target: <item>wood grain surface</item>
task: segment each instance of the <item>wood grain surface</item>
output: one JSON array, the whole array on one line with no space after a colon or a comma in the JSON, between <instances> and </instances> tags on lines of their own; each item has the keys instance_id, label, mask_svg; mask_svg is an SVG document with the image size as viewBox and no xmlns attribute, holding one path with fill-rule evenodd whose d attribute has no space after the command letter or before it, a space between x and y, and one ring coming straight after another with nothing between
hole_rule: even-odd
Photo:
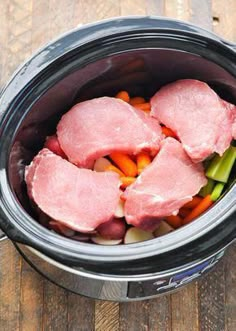
<instances>
[{"instance_id":1,"label":"wood grain surface","mask_svg":"<svg viewBox=\"0 0 236 331\"><path fill-rule=\"evenodd\" d=\"M36 331L40 330L65 331L148 331L201 331L236 331L236 244L231 245L227 255L213 271L199 281L189 285L177 293L146 301L120 304L84 298L66 291L60 288L44 279L22 260L9 241L0 243L0 331ZM161 15L189 21L210 30L231 41L236 41L236 0L230 0L115 0L0 0L0 89L4 85L19 64L45 43L59 34L77 26L90 22L121 15Z\"/></svg>"}]
</instances>

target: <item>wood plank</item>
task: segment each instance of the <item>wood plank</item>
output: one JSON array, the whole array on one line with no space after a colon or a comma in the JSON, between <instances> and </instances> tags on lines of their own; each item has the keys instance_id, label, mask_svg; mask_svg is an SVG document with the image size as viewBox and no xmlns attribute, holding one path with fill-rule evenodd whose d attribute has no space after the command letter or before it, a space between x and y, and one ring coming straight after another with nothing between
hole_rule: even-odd
<instances>
[{"instance_id":1,"label":"wood plank","mask_svg":"<svg viewBox=\"0 0 236 331\"><path fill-rule=\"evenodd\" d=\"M49 4L50 4L48 0L41 0L39 1L35 0L33 1L32 10L32 36L31 51L34 52L39 48L41 47L50 40L50 15Z\"/></svg>"},{"instance_id":2,"label":"wood plank","mask_svg":"<svg viewBox=\"0 0 236 331\"><path fill-rule=\"evenodd\" d=\"M93 331L94 329L94 317L95 301L92 299L87 298L71 293L68 292L68 331Z\"/></svg>"},{"instance_id":3,"label":"wood plank","mask_svg":"<svg viewBox=\"0 0 236 331\"><path fill-rule=\"evenodd\" d=\"M140 331L148 331L149 329L149 304L147 300L145 300L145 301L125 303L121 303L120 306L120 331L127 331L131 330Z\"/></svg>"},{"instance_id":4,"label":"wood plank","mask_svg":"<svg viewBox=\"0 0 236 331\"><path fill-rule=\"evenodd\" d=\"M42 330L43 305L43 285L44 281L42 276L38 274L35 270L24 261L23 262L22 266L21 281L21 286L20 309L20 330L27 331L38 331Z\"/></svg>"},{"instance_id":5,"label":"wood plank","mask_svg":"<svg viewBox=\"0 0 236 331\"><path fill-rule=\"evenodd\" d=\"M8 34L7 33L7 17L8 7L9 5L8 0L4 0L0 1L0 32L1 30L0 37L0 50L1 48L0 57L0 91L6 82L6 72L5 67L6 69L7 56L7 52L6 47Z\"/></svg>"},{"instance_id":6,"label":"wood plank","mask_svg":"<svg viewBox=\"0 0 236 331\"><path fill-rule=\"evenodd\" d=\"M236 18L236 1L234 0L227 0L227 2L219 0L212 0L213 28L214 32L218 34L226 39L236 42L236 30L235 26Z\"/></svg>"},{"instance_id":7,"label":"wood plank","mask_svg":"<svg viewBox=\"0 0 236 331\"><path fill-rule=\"evenodd\" d=\"M98 301L97 299L96 303L95 314L95 331L102 331L106 330L107 331L119 331L119 303L110 302L106 301Z\"/></svg>"},{"instance_id":8,"label":"wood plank","mask_svg":"<svg viewBox=\"0 0 236 331\"><path fill-rule=\"evenodd\" d=\"M149 303L149 309L148 307L149 315L149 330L154 331L169 331L172 329L171 326L171 297L170 295L166 295L155 299L150 300Z\"/></svg>"},{"instance_id":9,"label":"wood plank","mask_svg":"<svg viewBox=\"0 0 236 331\"><path fill-rule=\"evenodd\" d=\"M225 290L224 267L224 263L222 260L209 274L204 277L198 282L199 294L199 311L201 327L202 331L225 330Z\"/></svg>"},{"instance_id":10,"label":"wood plank","mask_svg":"<svg viewBox=\"0 0 236 331\"><path fill-rule=\"evenodd\" d=\"M164 11L164 0L146 0L146 14L149 15L155 15L159 16L163 15Z\"/></svg>"},{"instance_id":11,"label":"wood plank","mask_svg":"<svg viewBox=\"0 0 236 331\"><path fill-rule=\"evenodd\" d=\"M6 83L7 80L20 63L26 59L26 57L30 55L31 49L31 36L30 32L31 28L31 17L32 1L23 0L9 1L3 0L0 5L0 19L1 23L0 30L1 32L0 43L4 45L1 49L1 86ZM20 324L19 320L20 300L21 272L21 258L11 243L6 241L6 242L1 243L0 251L2 268L0 278L0 286L1 290L0 299L0 320L1 330L19 330Z\"/></svg>"},{"instance_id":12,"label":"wood plank","mask_svg":"<svg viewBox=\"0 0 236 331\"><path fill-rule=\"evenodd\" d=\"M172 330L181 331L199 331L198 318L198 298L197 283L193 283L175 293L171 295L172 326Z\"/></svg>"},{"instance_id":13,"label":"wood plank","mask_svg":"<svg viewBox=\"0 0 236 331\"><path fill-rule=\"evenodd\" d=\"M165 16L171 17L177 19L188 21L190 17L191 13L190 5L189 4L189 0L177 0L179 1L173 0L165 0L165 6L164 8Z\"/></svg>"},{"instance_id":14,"label":"wood plank","mask_svg":"<svg viewBox=\"0 0 236 331\"><path fill-rule=\"evenodd\" d=\"M68 322L68 315L67 296L68 292L65 290L53 284L45 279L44 284L44 296L43 319L43 326L42 330L44 331L67 330Z\"/></svg>"},{"instance_id":15,"label":"wood plank","mask_svg":"<svg viewBox=\"0 0 236 331\"><path fill-rule=\"evenodd\" d=\"M201 5L199 5L199 0L190 0L191 2L191 13L190 22L194 23L194 24L198 25L203 28L210 30L212 30L212 13L211 0L206 0L201 2Z\"/></svg>"},{"instance_id":16,"label":"wood plank","mask_svg":"<svg viewBox=\"0 0 236 331\"><path fill-rule=\"evenodd\" d=\"M19 64L25 61L31 54L31 44L32 40L31 38L32 16L32 0L16 0L14 1L9 1L8 22L8 29L7 52L7 78L15 71Z\"/></svg>"},{"instance_id":17,"label":"wood plank","mask_svg":"<svg viewBox=\"0 0 236 331\"><path fill-rule=\"evenodd\" d=\"M6 240L6 241L1 242L0 249L0 259L1 263L0 278L0 327L1 331L6 331L19 330L19 321L20 299L21 275L21 260L20 256L10 241Z\"/></svg>"},{"instance_id":18,"label":"wood plank","mask_svg":"<svg viewBox=\"0 0 236 331\"><path fill-rule=\"evenodd\" d=\"M74 10L75 1L68 2L63 0L49 0L49 11L50 15L49 20L49 35L50 39L53 39L57 37L61 34L73 28L74 26L73 20Z\"/></svg>"},{"instance_id":19,"label":"wood plank","mask_svg":"<svg viewBox=\"0 0 236 331\"><path fill-rule=\"evenodd\" d=\"M228 331L232 331L236 330L236 271L236 243L234 243L227 252L225 260L224 259L225 265L225 329Z\"/></svg>"},{"instance_id":20,"label":"wood plank","mask_svg":"<svg viewBox=\"0 0 236 331\"><path fill-rule=\"evenodd\" d=\"M82 0L78 0L80 1L75 1L74 14L75 12L74 21L74 25L77 26L87 23L94 22L105 19L113 17L116 17L120 15L120 8L119 1L113 0L109 0L105 1L101 0L88 0L86 1Z\"/></svg>"},{"instance_id":21,"label":"wood plank","mask_svg":"<svg viewBox=\"0 0 236 331\"><path fill-rule=\"evenodd\" d=\"M145 1L141 0L135 0L137 1L129 0L120 0L120 4L121 8L120 13L121 11L121 16L136 15L146 15L147 13L146 9L146 5Z\"/></svg>"}]
</instances>

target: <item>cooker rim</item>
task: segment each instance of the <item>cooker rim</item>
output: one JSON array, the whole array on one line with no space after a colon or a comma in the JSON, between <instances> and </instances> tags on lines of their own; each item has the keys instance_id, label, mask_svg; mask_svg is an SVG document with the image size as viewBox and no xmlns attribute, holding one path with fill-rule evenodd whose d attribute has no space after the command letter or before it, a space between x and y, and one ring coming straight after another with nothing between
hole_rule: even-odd
<instances>
[{"instance_id":1,"label":"cooker rim","mask_svg":"<svg viewBox=\"0 0 236 331\"><path fill-rule=\"evenodd\" d=\"M197 221L183 227L169 234L164 237L165 245L163 243L163 238L156 238L145 242L127 245L113 246L109 246L109 255L107 255L107 246L100 246L92 244L79 243L55 234L39 225L33 218L28 215L24 209L20 207L13 195L7 182L7 172L0 168L0 189L2 190L0 206L4 215L4 219L11 218L11 224L3 228L9 237L14 240L28 244L31 243L32 247L41 248L41 250L48 246L54 252L58 252L63 255L62 245L71 252L69 253L79 257L83 256L87 258L91 255L90 258L103 261L121 261L125 261L136 258L141 259L141 258L150 257L150 253L155 252L159 243L159 248L158 255L170 250L173 250L195 240L208 232L222 222L232 213L236 210L236 206L234 206L236 193L236 184L231 188L217 204L204 214L199 217ZM175 24L173 32L178 24L178 31L183 31L182 29L187 26L196 31L187 33L194 36L197 32L202 38L204 37L219 43L229 51L233 50L231 45L229 46L220 38L212 33L188 23L170 19L139 16L137 17L125 17L105 20L101 22L86 25L82 29L89 34L90 29L96 27L98 31L99 29L103 30L105 25L127 19L132 22L131 26L134 30L138 23L144 25L150 20L157 22L166 22ZM0 105L3 99L3 106L7 105L4 101L4 97L6 92L20 75L24 67L31 63L32 59L36 59L45 48L45 46L39 51L18 70L3 91L0 97ZM81 28L77 28L67 33L55 40L49 43L48 46L52 45L66 38L75 32L80 34ZM23 223L25 218L32 227L28 229L19 227L19 223L14 220L18 212ZM205 228L206 222L208 217L212 219L209 227ZM181 237L177 243L173 244L173 238L177 236ZM162 28L164 32L169 29ZM222 205L227 201L227 206ZM192 235L194 229L195 231L195 236ZM9 201L12 208L9 209ZM38 233L45 235L40 237ZM8 200L7 204L4 198ZM163 250L159 249L161 245ZM158 30L162 30L159 26ZM43 238L44 242L40 242ZM168 250L167 247L172 247ZM203 36L200 34L204 32Z\"/></svg>"}]
</instances>

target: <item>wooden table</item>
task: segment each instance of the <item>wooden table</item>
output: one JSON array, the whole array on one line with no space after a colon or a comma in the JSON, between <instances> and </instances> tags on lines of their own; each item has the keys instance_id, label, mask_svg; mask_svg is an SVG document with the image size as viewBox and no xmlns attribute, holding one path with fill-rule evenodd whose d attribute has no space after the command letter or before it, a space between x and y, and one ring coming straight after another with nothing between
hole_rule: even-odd
<instances>
[{"instance_id":1,"label":"wooden table","mask_svg":"<svg viewBox=\"0 0 236 331\"><path fill-rule=\"evenodd\" d=\"M120 304L93 300L81 297L68 292L56 286L44 279L26 264L18 254L8 240L0 244L0 331L31 331L42 330L63 331L67 330L74 331L108 331L112 330L131 331L165 331L169 330L178 331L212 330L219 331L225 330L236 331L236 245L232 245L223 261L208 275L196 283L190 285L177 293L148 301ZM189 21L211 30L232 41L236 41L236 0L133 0L0 0L0 88L4 84L19 64L32 54L35 50L46 42L63 32L82 24L114 16L125 15L162 15Z\"/></svg>"}]
</instances>

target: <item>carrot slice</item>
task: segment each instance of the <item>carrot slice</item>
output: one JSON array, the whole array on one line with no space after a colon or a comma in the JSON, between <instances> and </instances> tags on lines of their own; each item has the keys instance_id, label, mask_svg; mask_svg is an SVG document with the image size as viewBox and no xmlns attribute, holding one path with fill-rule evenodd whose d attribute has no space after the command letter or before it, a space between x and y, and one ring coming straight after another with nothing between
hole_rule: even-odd
<instances>
[{"instance_id":1,"label":"carrot slice","mask_svg":"<svg viewBox=\"0 0 236 331\"><path fill-rule=\"evenodd\" d=\"M165 136L170 137L177 138L177 136L171 129L166 127L167 126L163 126L161 127L162 131L162 132Z\"/></svg>"},{"instance_id":2,"label":"carrot slice","mask_svg":"<svg viewBox=\"0 0 236 331\"><path fill-rule=\"evenodd\" d=\"M113 165L109 165L105 170L106 171L112 171L117 173L121 176L119 177L125 177L125 174L119 169Z\"/></svg>"},{"instance_id":3,"label":"carrot slice","mask_svg":"<svg viewBox=\"0 0 236 331\"><path fill-rule=\"evenodd\" d=\"M174 215L170 215L172 216L165 217L165 219L169 225L170 225L174 228L177 228L181 226L182 225L182 221L181 217L177 215L176 216Z\"/></svg>"},{"instance_id":4,"label":"carrot slice","mask_svg":"<svg viewBox=\"0 0 236 331\"><path fill-rule=\"evenodd\" d=\"M130 99L130 97L127 91L120 91L115 97L124 101L128 103L129 103Z\"/></svg>"},{"instance_id":5,"label":"carrot slice","mask_svg":"<svg viewBox=\"0 0 236 331\"><path fill-rule=\"evenodd\" d=\"M212 198L211 200L211 195L207 195L206 197L202 199L200 203L193 209L192 210L183 220L182 224L184 225L189 223L194 219L199 216L210 207L213 203Z\"/></svg>"},{"instance_id":6,"label":"carrot slice","mask_svg":"<svg viewBox=\"0 0 236 331\"><path fill-rule=\"evenodd\" d=\"M142 152L137 155L137 160L138 174L140 174L143 170L145 168L151 163L151 159L148 153Z\"/></svg>"},{"instance_id":7,"label":"carrot slice","mask_svg":"<svg viewBox=\"0 0 236 331\"><path fill-rule=\"evenodd\" d=\"M149 102L145 102L147 103L143 103L137 104L136 103L135 108L145 111L149 111L148 112L151 110L151 106Z\"/></svg>"},{"instance_id":8,"label":"carrot slice","mask_svg":"<svg viewBox=\"0 0 236 331\"><path fill-rule=\"evenodd\" d=\"M179 211L178 215L183 218L184 218L192 211L189 209L185 208L181 208Z\"/></svg>"},{"instance_id":9,"label":"carrot slice","mask_svg":"<svg viewBox=\"0 0 236 331\"><path fill-rule=\"evenodd\" d=\"M145 99L142 97L134 97L132 98L131 98L129 103L134 106L135 105L141 104L145 103Z\"/></svg>"},{"instance_id":10,"label":"carrot slice","mask_svg":"<svg viewBox=\"0 0 236 331\"><path fill-rule=\"evenodd\" d=\"M185 204L183 207L188 209L192 209L196 207L202 200L204 198L202 198L198 196L194 196L192 200Z\"/></svg>"},{"instance_id":11,"label":"carrot slice","mask_svg":"<svg viewBox=\"0 0 236 331\"><path fill-rule=\"evenodd\" d=\"M138 173L137 166L135 162L127 155L119 152L115 152L109 155L112 160L126 176L131 177L135 177Z\"/></svg>"},{"instance_id":12,"label":"carrot slice","mask_svg":"<svg viewBox=\"0 0 236 331\"><path fill-rule=\"evenodd\" d=\"M125 188L132 184L137 179L134 177L121 177L120 179L122 183L121 188Z\"/></svg>"}]
</instances>

